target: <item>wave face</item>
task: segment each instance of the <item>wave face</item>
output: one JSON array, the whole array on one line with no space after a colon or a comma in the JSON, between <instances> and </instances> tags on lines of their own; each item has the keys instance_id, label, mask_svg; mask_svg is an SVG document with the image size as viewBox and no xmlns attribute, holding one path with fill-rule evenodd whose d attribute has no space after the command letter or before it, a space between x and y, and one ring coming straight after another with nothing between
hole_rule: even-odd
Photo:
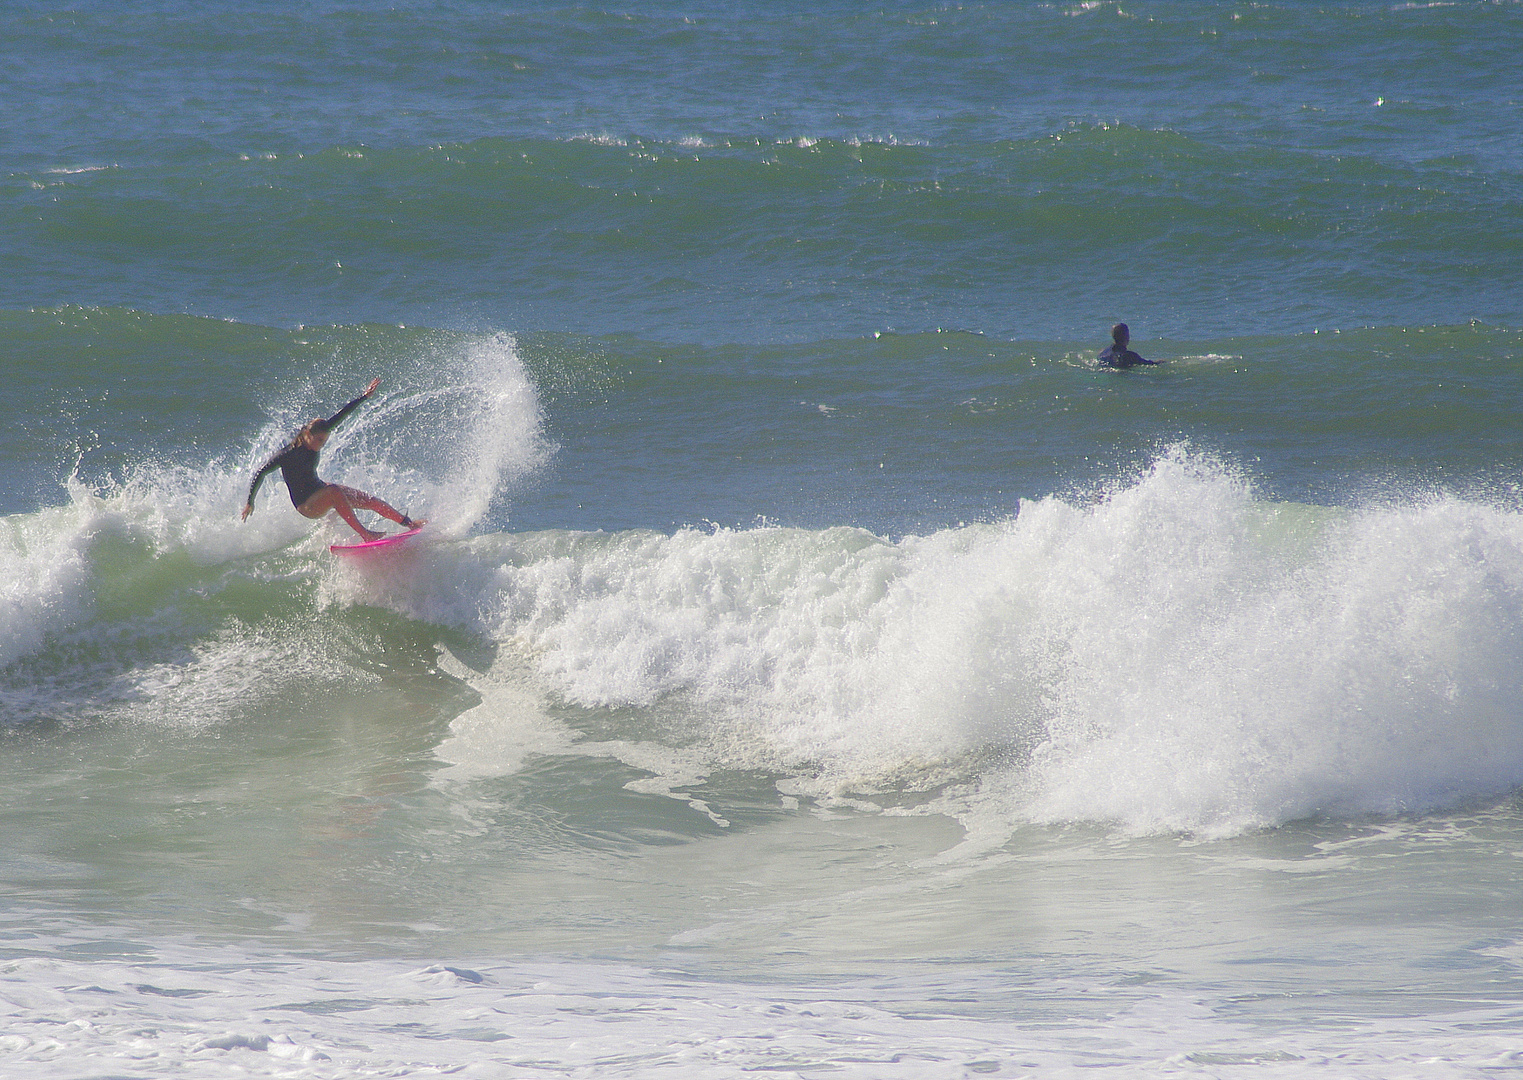
<instances>
[{"instance_id":1,"label":"wave face","mask_svg":"<svg viewBox=\"0 0 1523 1080\"><path fill-rule=\"evenodd\" d=\"M380 374L392 404L345 428L325 460L337 480L426 499L435 513L453 498L480 528L664 529L703 524L859 525L886 537L1014 515L1020 500L1099 489L1136 474L1165 447L1181 442L1243 466L1266 498L1342 505L1447 492L1504 503L1517 495L1511 477L1523 464L1512 403L1523 390L1517 330L1479 325L1403 326L1289 335L1198 337L1137 343L1164 365L1139 374L1096 369L1094 340L1004 340L970 332L886 333L765 346L669 343L635 337L533 332L505 335L376 324L277 328L200 317L72 306L0 314L0 331L10 343L12 439L0 445L0 513L56 505L71 474L95 490L155 471L207 470L244 477L315 411L335 408ZM473 397L501 392L513 398L502 418ZM511 357L516 376L492 375L486 356ZM505 497L484 508L470 501L501 488ZM482 462L475 472L456 472L462 456Z\"/></svg>"}]
</instances>

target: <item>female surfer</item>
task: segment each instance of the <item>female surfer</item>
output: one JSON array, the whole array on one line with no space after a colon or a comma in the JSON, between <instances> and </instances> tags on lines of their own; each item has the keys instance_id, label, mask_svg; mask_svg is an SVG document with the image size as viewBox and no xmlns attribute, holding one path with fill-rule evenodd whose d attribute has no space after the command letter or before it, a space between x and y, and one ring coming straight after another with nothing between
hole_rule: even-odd
<instances>
[{"instance_id":1,"label":"female surfer","mask_svg":"<svg viewBox=\"0 0 1523 1080\"><path fill-rule=\"evenodd\" d=\"M254 476L241 517L244 521L252 513L256 493L266 475L279 467L294 506L306 518L319 519L332 510L367 541L379 540L384 534L367 529L359 521L355 513L356 508L371 511L408 529L416 528L426 523L411 519L380 499L354 488L325 482L316 476L316 467L320 452L333 429L353 410L377 390L381 379L375 378L364 392L327 419L315 418L301 428L289 445L266 462Z\"/></svg>"}]
</instances>

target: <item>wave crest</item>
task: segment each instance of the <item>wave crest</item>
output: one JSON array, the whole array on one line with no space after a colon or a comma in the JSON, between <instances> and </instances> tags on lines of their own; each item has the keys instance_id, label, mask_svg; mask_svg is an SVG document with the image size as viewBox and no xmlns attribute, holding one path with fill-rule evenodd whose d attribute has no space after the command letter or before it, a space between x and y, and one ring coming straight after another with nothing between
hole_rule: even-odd
<instances>
[{"instance_id":1,"label":"wave crest","mask_svg":"<svg viewBox=\"0 0 1523 1080\"><path fill-rule=\"evenodd\" d=\"M563 702L578 709L662 711L717 766L801 771L836 793L946 786L960 812L993 812L1010 821L1108 821L1134 832L1228 834L1312 815L1420 810L1508 791L1523 779L1523 521L1516 514L1457 499L1347 511L1262 501L1234 471L1181 450L1163 456L1142 479L1088 503L1052 497L1025 503L1016 519L890 542L855 529L529 535L482 538L469 589L429 597L430 616L471 623L529 665Z\"/></svg>"}]
</instances>

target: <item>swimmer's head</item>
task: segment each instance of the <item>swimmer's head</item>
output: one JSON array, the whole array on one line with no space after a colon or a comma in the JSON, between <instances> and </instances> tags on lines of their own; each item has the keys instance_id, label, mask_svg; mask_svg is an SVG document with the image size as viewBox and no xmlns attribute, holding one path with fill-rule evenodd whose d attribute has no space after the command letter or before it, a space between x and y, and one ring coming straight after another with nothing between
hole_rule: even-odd
<instances>
[{"instance_id":1,"label":"swimmer's head","mask_svg":"<svg viewBox=\"0 0 1523 1080\"><path fill-rule=\"evenodd\" d=\"M1129 341L1129 329L1126 323L1118 323L1113 326L1111 333L1113 341L1116 345L1125 347Z\"/></svg>"}]
</instances>

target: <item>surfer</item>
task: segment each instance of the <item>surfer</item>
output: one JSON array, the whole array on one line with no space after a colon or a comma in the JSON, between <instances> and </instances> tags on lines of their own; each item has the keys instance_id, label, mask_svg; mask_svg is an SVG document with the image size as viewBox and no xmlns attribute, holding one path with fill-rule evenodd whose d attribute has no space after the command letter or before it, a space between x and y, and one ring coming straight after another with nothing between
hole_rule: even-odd
<instances>
[{"instance_id":1,"label":"surfer","mask_svg":"<svg viewBox=\"0 0 1523 1080\"><path fill-rule=\"evenodd\" d=\"M1129 329L1126 323L1118 323L1112 329L1113 344L1102 351L1098 358L1100 366L1121 369L1142 365L1156 366L1156 362L1148 360L1128 348L1129 342Z\"/></svg>"},{"instance_id":2,"label":"surfer","mask_svg":"<svg viewBox=\"0 0 1523 1080\"><path fill-rule=\"evenodd\" d=\"M246 520L253 510L255 496L265 476L276 468L280 470L294 506L305 517L318 520L330 511L336 511L342 519L368 542L380 539L384 534L364 528L356 516L355 509L369 510L410 530L426 523L411 519L380 499L351 487L323 482L315 473L320 452L335 427L363 401L374 393L381 380L376 377L361 394L327 419L315 418L302 427L290 443L261 467L253 478L240 520Z\"/></svg>"}]
</instances>

